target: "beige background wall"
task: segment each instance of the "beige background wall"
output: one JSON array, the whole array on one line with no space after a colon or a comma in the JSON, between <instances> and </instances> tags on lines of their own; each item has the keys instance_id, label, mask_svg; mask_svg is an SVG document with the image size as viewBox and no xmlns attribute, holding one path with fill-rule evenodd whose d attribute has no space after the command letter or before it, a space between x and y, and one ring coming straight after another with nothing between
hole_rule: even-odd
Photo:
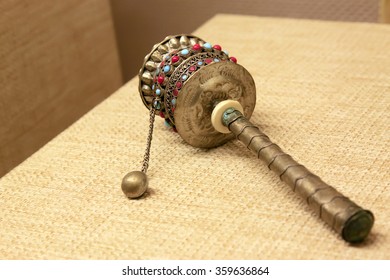
<instances>
[{"instance_id":1,"label":"beige background wall","mask_svg":"<svg viewBox=\"0 0 390 280\"><path fill-rule=\"evenodd\" d=\"M142 63L143 58L153 44L162 40L167 34L189 33L217 13L233 13L249 15L302 18L341 21L353 21L378 22L379 0L243 0L237 1L215 0L200 0L194 1L172 0L167 1L147 0L137 1L111 0L113 14L122 66L123 80L127 81L136 74Z\"/></svg>"},{"instance_id":2,"label":"beige background wall","mask_svg":"<svg viewBox=\"0 0 390 280\"><path fill-rule=\"evenodd\" d=\"M76 0L58 1L47 0L33 1L0 1L0 176L19 163L76 120L91 108L117 89L121 84L120 72L109 2L105 0L96 0L80 1Z\"/></svg>"},{"instance_id":3,"label":"beige background wall","mask_svg":"<svg viewBox=\"0 0 390 280\"><path fill-rule=\"evenodd\" d=\"M383 23L390 23L390 0L381 0L380 2L380 6L379 21Z\"/></svg>"}]
</instances>

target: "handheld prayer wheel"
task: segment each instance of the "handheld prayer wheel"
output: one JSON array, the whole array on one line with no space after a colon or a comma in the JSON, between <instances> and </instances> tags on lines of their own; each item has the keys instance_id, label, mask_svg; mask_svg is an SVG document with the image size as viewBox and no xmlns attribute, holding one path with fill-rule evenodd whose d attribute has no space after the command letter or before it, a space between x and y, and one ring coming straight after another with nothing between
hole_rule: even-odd
<instances>
[{"instance_id":1,"label":"handheld prayer wheel","mask_svg":"<svg viewBox=\"0 0 390 280\"><path fill-rule=\"evenodd\" d=\"M248 71L218 45L213 45L195 36L189 35L167 36L162 42L155 45L150 53L146 56L139 74L139 90L141 99L150 112L150 124L142 170L128 173L122 180L122 190L128 198L139 198L147 191L148 181L146 174L148 167L154 120L156 114L162 117L166 125L176 131L189 144L196 147L209 148L218 146L236 137L284 181L296 193L301 196L316 213L324 221L348 242L362 242L369 233L374 223L374 216L370 211L362 208L300 164L273 142L256 126L249 121L256 103L256 92L254 80Z\"/></svg>"}]
</instances>

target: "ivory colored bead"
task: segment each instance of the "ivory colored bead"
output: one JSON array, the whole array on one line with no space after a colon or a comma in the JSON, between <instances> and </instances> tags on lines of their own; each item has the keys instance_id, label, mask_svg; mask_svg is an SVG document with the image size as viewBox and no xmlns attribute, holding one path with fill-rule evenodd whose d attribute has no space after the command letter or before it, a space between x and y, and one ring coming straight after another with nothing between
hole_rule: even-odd
<instances>
[{"instance_id":1,"label":"ivory colored bead","mask_svg":"<svg viewBox=\"0 0 390 280\"><path fill-rule=\"evenodd\" d=\"M232 108L233 108L243 113L243 108L241 104L237 101L233 100L224 100L217 104L212 112L211 119L211 121L213 126L218 132L228 134L226 133L230 133L230 131L222 122L222 118L223 114L227 109Z\"/></svg>"}]
</instances>

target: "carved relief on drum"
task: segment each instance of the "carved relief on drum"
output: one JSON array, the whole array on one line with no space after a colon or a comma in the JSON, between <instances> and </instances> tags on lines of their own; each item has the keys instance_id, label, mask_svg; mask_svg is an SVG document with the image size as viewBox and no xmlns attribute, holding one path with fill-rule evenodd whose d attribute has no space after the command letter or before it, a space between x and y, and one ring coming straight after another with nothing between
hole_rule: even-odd
<instances>
[{"instance_id":1,"label":"carved relief on drum","mask_svg":"<svg viewBox=\"0 0 390 280\"><path fill-rule=\"evenodd\" d=\"M209 65L200 71L194 74L185 84L178 98L176 109L174 115L176 127L178 132L185 141L194 146L208 148L218 146L233 138L231 134L223 134L216 131L211 124L211 114L216 102L230 99L239 101L243 106L245 115L248 119L252 114L256 102L255 85L253 79L246 69L237 64L228 61Z\"/></svg>"}]
</instances>

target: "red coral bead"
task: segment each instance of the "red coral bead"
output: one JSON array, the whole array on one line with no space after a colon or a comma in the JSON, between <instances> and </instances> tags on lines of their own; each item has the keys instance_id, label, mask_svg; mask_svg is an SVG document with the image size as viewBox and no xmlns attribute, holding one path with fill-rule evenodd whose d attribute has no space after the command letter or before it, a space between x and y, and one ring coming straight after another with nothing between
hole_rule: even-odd
<instances>
[{"instance_id":1,"label":"red coral bead","mask_svg":"<svg viewBox=\"0 0 390 280\"><path fill-rule=\"evenodd\" d=\"M193 50L197 51L201 49L201 46L198 44L194 44L192 48L193 48Z\"/></svg>"},{"instance_id":2,"label":"red coral bead","mask_svg":"<svg viewBox=\"0 0 390 280\"><path fill-rule=\"evenodd\" d=\"M174 56L173 56L171 60L173 62L171 63L175 63L178 62L180 58L178 58L180 57L176 55Z\"/></svg>"},{"instance_id":3,"label":"red coral bead","mask_svg":"<svg viewBox=\"0 0 390 280\"><path fill-rule=\"evenodd\" d=\"M237 59L234 57L230 57L230 60L235 63L237 63Z\"/></svg>"},{"instance_id":4,"label":"red coral bead","mask_svg":"<svg viewBox=\"0 0 390 280\"><path fill-rule=\"evenodd\" d=\"M164 77L163 76L159 76L157 80L159 84L163 84L164 80Z\"/></svg>"},{"instance_id":5,"label":"red coral bead","mask_svg":"<svg viewBox=\"0 0 390 280\"><path fill-rule=\"evenodd\" d=\"M217 50L221 51L221 49L222 49L220 45L214 45L213 48Z\"/></svg>"}]
</instances>

